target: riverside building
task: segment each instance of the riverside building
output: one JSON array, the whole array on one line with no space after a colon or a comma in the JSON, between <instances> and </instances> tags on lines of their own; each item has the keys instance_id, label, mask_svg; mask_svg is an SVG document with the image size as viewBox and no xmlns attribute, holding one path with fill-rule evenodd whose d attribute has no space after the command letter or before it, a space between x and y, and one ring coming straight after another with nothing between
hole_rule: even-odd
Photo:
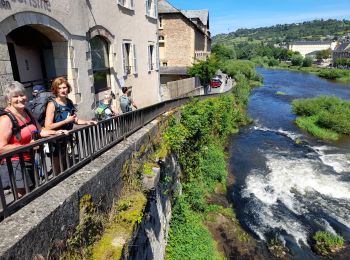
<instances>
[{"instance_id":1,"label":"riverside building","mask_svg":"<svg viewBox=\"0 0 350 260\"><path fill-rule=\"evenodd\" d=\"M165 0L158 0L158 5L159 17L158 21L159 25L159 39L160 61L161 83L164 83L188 77L187 72L188 68L198 61L204 60L211 55L211 35L209 29L209 10L180 10L175 7Z\"/></svg>"},{"instance_id":2,"label":"riverside building","mask_svg":"<svg viewBox=\"0 0 350 260\"><path fill-rule=\"evenodd\" d=\"M131 0L62 0L58 1L50 0L2 0L0 4L0 86L14 80L21 81L26 87L30 96L32 86L36 84L44 84L48 87L52 79L58 76L66 76L72 87L70 97L78 106L80 116L89 118L98 101L102 99L106 91L115 93L117 97L121 94L121 87L125 86L130 88L132 96L140 107L150 105L160 101L159 88L158 28L157 23L158 16L156 0L139 1ZM2 96L2 88L0 88L0 96Z\"/></svg>"},{"instance_id":3,"label":"riverside building","mask_svg":"<svg viewBox=\"0 0 350 260\"><path fill-rule=\"evenodd\" d=\"M293 52L298 52L304 57L308 56L315 57L318 51L319 52L320 51L329 49L333 51L337 44L337 42L333 41L295 41L297 42L292 42L288 44L288 50L295 51Z\"/></svg>"}]
</instances>

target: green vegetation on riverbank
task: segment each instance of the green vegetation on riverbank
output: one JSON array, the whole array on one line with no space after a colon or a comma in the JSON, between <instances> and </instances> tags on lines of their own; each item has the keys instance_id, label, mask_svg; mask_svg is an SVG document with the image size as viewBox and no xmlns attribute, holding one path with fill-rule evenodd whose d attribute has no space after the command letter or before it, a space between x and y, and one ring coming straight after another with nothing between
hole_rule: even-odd
<instances>
[{"instance_id":1,"label":"green vegetation on riverbank","mask_svg":"<svg viewBox=\"0 0 350 260\"><path fill-rule=\"evenodd\" d=\"M257 67L276 68L301 71L314 73L319 76L328 79L343 82L350 82L350 70L345 68L349 68L350 59L343 58L335 59L333 66L337 68L329 68L315 67L316 62L322 64L323 60L331 58L331 50L324 50L317 52L314 58L310 57L303 57L300 53L291 51L286 48L288 43L295 41L316 41L323 40L325 41L336 40L341 36L346 36L346 30L350 25L350 21L344 20L340 21L336 20L315 20L315 21L293 24L287 24L261 28L249 29L240 29L235 32L227 34L220 34L213 37L213 43L212 52L221 60L229 59L232 60L251 60Z\"/></svg>"},{"instance_id":2,"label":"green vegetation on riverbank","mask_svg":"<svg viewBox=\"0 0 350 260\"><path fill-rule=\"evenodd\" d=\"M344 241L343 237L324 231L317 231L313 237L315 243L314 245L314 249L316 253L323 256L327 256L340 250L344 247Z\"/></svg>"},{"instance_id":3,"label":"green vegetation on riverbank","mask_svg":"<svg viewBox=\"0 0 350 260\"><path fill-rule=\"evenodd\" d=\"M180 119L174 117L165 133L165 137L172 151L177 155L182 171L181 183L182 187L182 193L174 199L172 217L167 250L167 259L222 259L223 257L217 250L216 244L204 222L208 219L209 213L212 214L213 205L208 202L211 193L216 191L218 185L225 188L227 174L224 148L229 134L237 131L238 126L248 121L243 112L242 102L238 101L237 96L227 95L201 101L195 100L183 108Z\"/></svg>"},{"instance_id":4,"label":"green vegetation on riverbank","mask_svg":"<svg viewBox=\"0 0 350 260\"><path fill-rule=\"evenodd\" d=\"M298 126L311 134L319 138L333 140L337 140L342 134L349 135L350 133L350 102L331 96L320 96L320 97L309 99L304 99L294 100L292 103L292 108L294 113L299 117L295 120Z\"/></svg>"},{"instance_id":5,"label":"green vegetation on riverbank","mask_svg":"<svg viewBox=\"0 0 350 260\"><path fill-rule=\"evenodd\" d=\"M287 63L279 63L281 64L271 67L274 69L282 69L294 71L300 71L314 74L320 77L331 80L335 80L337 81L347 83L345 82L350 82L350 70L346 69L329 68L311 67L294 66L286 64Z\"/></svg>"}]
</instances>

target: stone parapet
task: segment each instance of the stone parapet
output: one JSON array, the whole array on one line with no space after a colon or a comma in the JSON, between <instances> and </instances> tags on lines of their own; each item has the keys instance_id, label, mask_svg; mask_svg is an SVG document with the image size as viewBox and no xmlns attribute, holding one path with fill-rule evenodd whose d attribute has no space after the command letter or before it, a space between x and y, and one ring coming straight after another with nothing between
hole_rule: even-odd
<instances>
[{"instance_id":1,"label":"stone parapet","mask_svg":"<svg viewBox=\"0 0 350 260\"><path fill-rule=\"evenodd\" d=\"M1 242L0 247L0 259L31 259L36 255L46 256L53 242L57 240L64 240L69 232L79 223L79 202L82 196L86 194L91 194L94 202L98 202L103 208L110 208L113 202L118 196L118 192L122 184L122 173L125 162L130 160L132 153L139 150L142 145L150 143L153 137L158 131L157 121L155 120L127 138L57 185L0 223Z\"/></svg>"}]
</instances>

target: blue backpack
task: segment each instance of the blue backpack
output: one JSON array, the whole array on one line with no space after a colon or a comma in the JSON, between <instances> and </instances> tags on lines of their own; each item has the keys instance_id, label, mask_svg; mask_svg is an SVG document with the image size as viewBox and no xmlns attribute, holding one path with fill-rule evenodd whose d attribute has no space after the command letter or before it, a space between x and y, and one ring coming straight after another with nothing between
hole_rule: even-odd
<instances>
[{"instance_id":1,"label":"blue backpack","mask_svg":"<svg viewBox=\"0 0 350 260\"><path fill-rule=\"evenodd\" d=\"M129 112L132 111L130 99L125 95L121 95L119 99L120 102L120 106L123 113Z\"/></svg>"}]
</instances>

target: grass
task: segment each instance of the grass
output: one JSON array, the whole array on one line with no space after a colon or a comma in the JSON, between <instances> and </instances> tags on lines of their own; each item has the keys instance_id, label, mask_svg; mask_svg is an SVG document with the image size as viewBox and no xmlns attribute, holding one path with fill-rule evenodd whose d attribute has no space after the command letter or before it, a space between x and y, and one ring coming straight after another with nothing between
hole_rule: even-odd
<instances>
[{"instance_id":1,"label":"grass","mask_svg":"<svg viewBox=\"0 0 350 260\"><path fill-rule=\"evenodd\" d=\"M341 82L346 83L350 82L350 70L342 69L331 68L327 68L313 67L315 66L310 67L306 67L294 66L281 62L278 66L274 66L273 68L278 69L285 69L293 71L300 71L314 74L320 77Z\"/></svg>"},{"instance_id":2,"label":"grass","mask_svg":"<svg viewBox=\"0 0 350 260\"><path fill-rule=\"evenodd\" d=\"M339 134L333 131L323 128L320 127L316 125L317 117L318 116L314 116L312 117L298 117L296 120L296 124L302 129L306 131L312 135L319 138L328 140L332 140L334 141L339 139Z\"/></svg>"},{"instance_id":3,"label":"grass","mask_svg":"<svg viewBox=\"0 0 350 260\"><path fill-rule=\"evenodd\" d=\"M319 96L319 97L308 99L301 99L293 100L292 105L293 112L299 117L295 120L297 125L311 134L319 138L331 140L338 140L343 135L350 135L350 102L333 96Z\"/></svg>"},{"instance_id":4,"label":"grass","mask_svg":"<svg viewBox=\"0 0 350 260\"><path fill-rule=\"evenodd\" d=\"M316 253L323 256L327 256L340 250L344 247L344 241L343 237L331 233L326 231L318 231L314 234L313 238L315 243L314 245L314 249Z\"/></svg>"}]
</instances>

